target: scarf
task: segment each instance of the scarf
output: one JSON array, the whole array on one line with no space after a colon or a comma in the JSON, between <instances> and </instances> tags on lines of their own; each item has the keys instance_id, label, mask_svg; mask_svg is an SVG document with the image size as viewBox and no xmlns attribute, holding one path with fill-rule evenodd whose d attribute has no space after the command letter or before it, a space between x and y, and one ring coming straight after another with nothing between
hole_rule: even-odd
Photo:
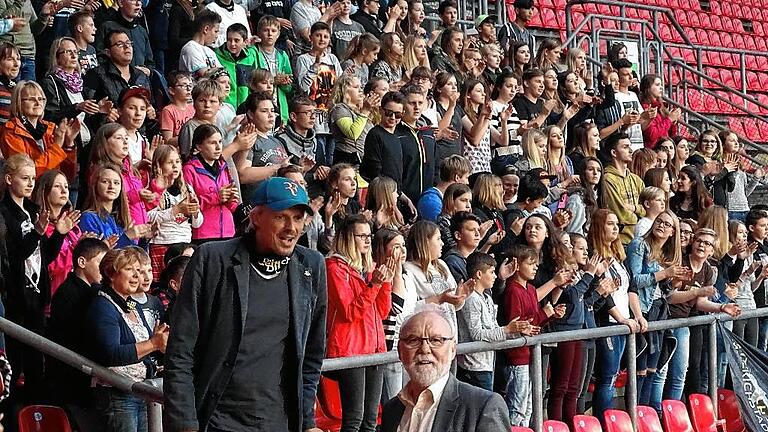
<instances>
[{"instance_id":1,"label":"scarf","mask_svg":"<svg viewBox=\"0 0 768 432\"><path fill-rule=\"evenodd\" d=\"M0 85L7 88L11 92L16 85L16 82L14 81L8 77L4 76L0 76Z\"/></svg>"},{"instance_id":2,"label":"scarf","mask_svg":"<svg viewBox=\"0 0 768 432\"><path fill-rule=\"evenodd\" d=\"M27 131L36 141L41 142L44 136L48 129L46 124L40 118L36 126L32 125L26 116L21 115L20 119L22 124Z\"/></svg>"},{"instance_id":3,"label":"scarf","mask_svg":"<svg viewBox=\"0 0 768 432\"><path fill-rule=\"evenodd\" d=\"M61 68L57 68L55 72L55 76L62 80L67 91L71 93L78 93L82 92L83 88L83 80L82 76L79 72L75 71L68 73Z\"/></svg>"}]
</instances>

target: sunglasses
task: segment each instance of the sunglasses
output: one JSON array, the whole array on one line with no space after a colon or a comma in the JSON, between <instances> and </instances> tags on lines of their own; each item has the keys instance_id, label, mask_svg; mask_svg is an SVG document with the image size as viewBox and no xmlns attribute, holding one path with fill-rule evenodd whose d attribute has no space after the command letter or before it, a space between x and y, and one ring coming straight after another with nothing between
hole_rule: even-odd
<instances>
[{"instance_id":1,"label":"sunglasses","mask_svg":"<svg viewBox=\"0 0 768 432\"><path fill-rule=\"evenodd\" d=\"M382 110L382 117L387 118L392 116L396 119L402 119L403 115L403 112L394 111L384 108Z\"/></svg>"}]
</instances>

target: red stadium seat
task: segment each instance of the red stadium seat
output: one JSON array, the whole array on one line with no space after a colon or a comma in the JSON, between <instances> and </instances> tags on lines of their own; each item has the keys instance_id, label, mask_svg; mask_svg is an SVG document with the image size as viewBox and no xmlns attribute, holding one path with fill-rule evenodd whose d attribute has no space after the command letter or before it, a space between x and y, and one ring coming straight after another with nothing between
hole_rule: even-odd
<instances>
[{"instance_id":1,"label":"red stadium seat","mask_svg":"<svg viewBox=\"0 0 768 432\"><path fill-rule=\"evenodd\" d=\"M746 137L746 133L744 131L743 121L739 118L733 117L728 118L728 128L734 132L738 135L742 137Z\"/></svg>"},{"instance_id":2,"label":"red stadium seat","mask_svg":"<svg viewBox=\"0 0 768 432\"><path fill-rule=\"evenodd\" d=\"M725 424L725 420L718 420L715 415L713 404L709 396L702 394L693 394L689 396L689 403L691 410L691 417L693 421L695 432L717 432L720 430L724 430Z\"/></svg>"},{"instance_id":3,"label":"red stadium seat","mask_svg":"<svg viewBox=\"0 0 768 432\"><path fill-rule=\"evenodd\" d=\"M636 408L637 424L637 432L663 432L663 430L657 413L655 409L651 407L638 405Z\"/></svg>"},{"instance_id":4,"label":"red stadium seat","mask_svg":"<svg viewBox=\"0 0 768 432\"><path fill-rule=\"evenodd\" d=\"M665 432L694 432L693 427L691 424L685 404L683 402L676 400L667 400L662 401L663 415L663 421Z\"/></svg>"},{"instance_id":5,"label":"red stadium seat","mask_svg":"<svg viewBox=\"0 0 768 432\"><path fill-rule=\"evenodd\" d=\"M533 432L533 430L529 428L525 427L517 426L512 426L511 428L511 432Z\"/></svg>"},{"instance_id":6,"label":"red stadium seat","mask_svg":"<svg viewBox=\"0 0 768 432\"><path fill-rule=\"evenodd\" d=\"M574 432L602 432L602 428L599 419L595 417L586 415L577 415L573 417L574 428Z\"/></svg>"},{"instance_id":7,"label":"red stadium seat","mask_svg":"<svg viewBox=\"0 0 768 432\"><path fill-rule=\"evenodd\" d=\"M71 432L71 428L65 411L61 408L53 406L39 405L34 405L23 408L18 415L18 432Z\"/></svg>"},{"instance_id":8,"label":"red stadium seat","mask_svg":"<svg viewBox=\"0 0 768 432\"><path fill-rule=\"evenodd\" d=\"M333 419L341 419L342 413L339 390L337 382L323 376L321 376L318 392L318 398L326 416Z\"/></svg>"},{"instance_id":9,"label":"red stadium seat","mask_svg":"<svg viewBox=\"0 0 768 432\"><path fill-rule=\"evenodd\" d=\"M751 117L747 117L743 119L744 129L747 138L753 141L761 141L760 131L757 120Z\"/></svg>"},{"instance_id":10,"label":"red stadium seat","mask_svg":"<svg viewBox=\"0 0 768 432\"><path fill-rule=\"evenodd\" d=\"M570 432L570 431L566 423L559 421L552 420L548 420L543 422L543 432Z\"/></svg>"},{"instance_id":11,"label":"red stadium seat","mask_svg":"<svg viewBox=\"0 0 768 432\"><path fill-rule=\"evenodd\" d=\"M746 82L748 90L759 90L761 89L758 75L756 72L751 71L747 71L746 74Z\"/></svg>"},{"instance_id":12,"label":"red stadium seat","mask_svg":"<svg viewBox=\"0 0 768 432\"><path fill-rule=\"evenodd\" d=\"M634 432L629 414L623 411L617 410L606 410L604 413L604 421L606 428L606 432Z\"/></svg>"}]
</instances>

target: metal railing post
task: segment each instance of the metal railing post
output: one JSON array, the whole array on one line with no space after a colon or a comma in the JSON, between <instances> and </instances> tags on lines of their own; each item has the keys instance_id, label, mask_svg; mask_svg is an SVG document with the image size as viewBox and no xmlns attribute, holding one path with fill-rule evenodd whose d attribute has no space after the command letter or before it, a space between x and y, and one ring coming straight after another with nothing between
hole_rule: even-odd
<instances>
[{"instance_id":1,"label":"metal railing post","mask_svg":"<svg viewBox=\"0 0 768 432\"><path fill-rule=\"evenodd\" d=\"M536 432L543 432L543 386L542 355L542 345L538 343L533 346L532 362L531 367L532 373L530 378L532 382L532 415L534 430Z\"/></svg>"},{"instance_id":2,"label":"metal railing post","mask_svg":"<svg viewBox=\"0 0 768 432\"><path fill-rule=\"evenodd\" d=\"M148 422L148 432L163 432L162 417L162 404L157 402L148 402L147 406Z\"/></svg>"},{"instance_id":3,"label":"metal railing post","mask_svg":"<svg viewBox=\"0 0 768 432\"><path fill-rule=\"evenodd\" d=\"M637 382L637 368L636 359L637 355L636 344L636 334L630 334L626 336L627 338L626 350L627 360L627 382L625 398L627 405L627 410L632 421L633 429L637 430L636 413L637 397L638 393Z\"/></svg>"},{"instance_id":4,"label":"metal railing post","mask_svg":"<svg viewBox=\"0 0 768 432\"><path fill-rule=\"evenodd\" d=\"M709 370L708 383L708 392L713 404L714 411L716 416L718 411L717 398L717 385L719 368L717 342L717 332L718 328L717 323L717 319L714 319L709 325L709 357L708 366Z\"/></svg>"}]
</instances>

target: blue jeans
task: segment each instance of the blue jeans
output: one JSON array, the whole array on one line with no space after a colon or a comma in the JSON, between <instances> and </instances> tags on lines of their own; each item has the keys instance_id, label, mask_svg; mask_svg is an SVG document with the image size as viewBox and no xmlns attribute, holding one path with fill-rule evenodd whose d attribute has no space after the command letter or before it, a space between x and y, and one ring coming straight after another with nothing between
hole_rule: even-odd
<instances>
[{"instance_id":1,"label":"blue jeans","mask_svg":"<svg viewBox=\"0 0 768 432\"><path fill-rule=\"evenodd\" d=\"M737 220L743 222L745 222L748 211L730 211L729 210L728 215L729 220Z\"/></svg>"},{"instance_id":2,"label":"blue jeans","mask_svg":"<svg viewBox=\"0 0 768 432\"><path fill-rule=\"evenodd\" d=\"M463 369L460 366L457 371L457 379L464 382L489 391L493 391L493 371L471 371Z\"/></svg>"},{"instance_id":3,"label":"blue jeans","mask_svg":"<svg viewBox=\"0 0 768 432\"><path fill-rule=\"evenodd\" d=\"M603 412L607 409L611 409L614 396L614 387L615 379L620 369L621 360L626 344L626 336L622 335L599 339L595 340L596 346L596 362L594 372L596 383L593 398L593 409L594 415L600 419L603 419Z\"/></svg>"},{"instance_id":4,"label":"blue jeans","mask_svg":"<svg viewBox=\"0 0 768 432\"><path fill-rule=\"evenodd\" d=\"M36 65L34 57L21 57L21 63L19 73L17 81L28 80L36 81L35 73L35 69Z\"/></svg>"},{"instance_id":5,"label":"blue jeans","mask_svg":"<svg viewBox=\"0 0 768 432\"><path fill-rule=\"evenodd\" d=\"M690 343L689 338L690 333L688 328L678 328L672 330L674 336L677 340L677 347L672 357L666 367L653 374L652 378L653 382L650 405L660 412L662 399L672 399L679 400L682 398L688 366L689 352Z\"/></svg>"},{"instance_id":6,"label":"blue jeans","mask_svg":"<svg viewBox=\"0 0 768 432\"><path fill-rule=\"evenodd\" d=\"M758 344L758 348L764 351L768 351L768 318L759 318L759 329Z\"/></svg>"},{"instance_id":7,"label":"blue jeans","mask_svg":"<svg viewBox=\"0 0 768 432\"><path fill-rule=\"evenodd\" d=\"M99 410L105 418L106 422L106 432L147 432L148 428L147 421L147 406L145 401L132 395L110 387L97 387L95 391Z\"/></svg>"},{"instance_id":8,"label":"blue jeans","mask_svg":"<svg viewBox=\"0 0 768 432\"><path fill-rule=\"evenodd\" d=\"M506 402L509 410L510 422L512 426L528 427L531 420L532 409L531 392L532 388L529 370L529 365L508 366L509 376L509 380L507 386Z\"/></svg>"}]
</instances>

